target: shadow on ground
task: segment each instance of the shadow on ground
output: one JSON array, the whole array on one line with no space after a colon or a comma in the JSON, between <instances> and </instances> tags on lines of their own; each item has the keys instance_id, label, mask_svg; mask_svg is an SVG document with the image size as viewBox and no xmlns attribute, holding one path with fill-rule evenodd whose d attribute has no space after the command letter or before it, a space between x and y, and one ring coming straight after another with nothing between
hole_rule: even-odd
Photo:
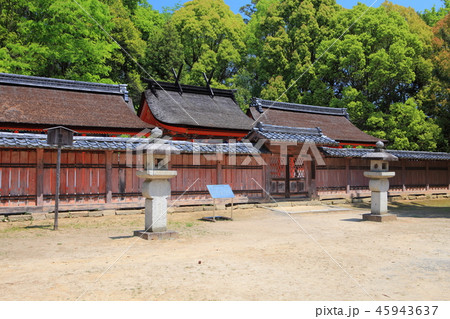
<instances>
[{"instance_id":1,"label":"shadow on ground","mask_svg":"<svg viewBox=\"0 0 450 319\"><path fill-rule=\"evenodd\" d=\"M393 202L388 204L389 212L396 214L399 217L431 218L450 218L450 200L436 200L432 201L424 200L425 201L402 202ZM352 206L363 209L367 209L370 213L370 203L359 203Z\"/></svg>"},{"instance_id":2,"label":"shadow on ground","mask_svg":"<svg viewBox=\"0 0 450 319\"><path fill-rule=\"evenodd\" d=\"M42 229L53 230L53 225L29 225L31 226L26 226L23 228L28 229Z\"/></svg>"},{"instance_id":3,"label":"shadow on ground","mask_svg":"<svg viewBox=\"0 0 450 319\"><path fill-rule=\"evenodd\" d=\"M110 236L109 238L113 240L122 239L128 239L134 237L133 235L129 235L125 236Z\"/></svg>"}]
</instances>

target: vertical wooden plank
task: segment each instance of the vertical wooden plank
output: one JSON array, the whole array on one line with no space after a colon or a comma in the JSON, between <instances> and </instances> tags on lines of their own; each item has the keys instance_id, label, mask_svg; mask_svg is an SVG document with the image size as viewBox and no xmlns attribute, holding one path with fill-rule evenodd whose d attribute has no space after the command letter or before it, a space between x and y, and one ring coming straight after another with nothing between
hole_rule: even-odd
<instances>
[{"instance_id":1,"label":"vertical wooden plank","mask_svg":"<svg viewBox=\"0 0 450 319\"><path fill-rule=\"evenodd\" d=\"M2 168L1 181L1 187L0 191L1 191L0 195L3 196L8 196L9 194L9 177L10 169L11 169L8 164L10 164L10 160L9 156L10 152L9 150L1 150L0 153L0 157L1 155L0 161L4 166L4 168Z\"/></svg>"},{"instance_id":2,"label":"vertical wooden plank","mask_svg":"<svg viewBox=\"0 0 450 319\"><path fill-rule=\"evenodd\" d=\"M216 164L216 169L217 173L216 178L217 184L222 184L223 182L222 176L223 170L223 165L222 161L217 161Z\"/></svg>"},{"instance_id":3,"label":"vertical wooden plank","mask_svg":"<svg viewBox=\"0 0 450 319\"><path fill-rule=\"evenodd\" d=\"M349 158L345 158L345 165L346 183L346 193L349 194L350 192L351 179L350 170L350 160Z\"/></svg>"},{"instance_id":4,"label":"vertical wooden plank","mask_svg":"<svg viewBox=\"0 0 450 319\"><path fill-rule=\"evenodd\" d=\"M290 174L289 170L290 164L290 160L288 155L286 155L285 166L285 196L286 198L290 198Z\"/></svg>"},{"instance_id":5,"label":"vertical wooden plank","mask_svg":"<svg viewBox=\"0 0 450 319\"><path fill-rule=\"evenodd\" d=\"M450 190L450 161L447 161L447 178L448 186L448 190Z\"/></svg>"},{"instance_id":6,"label":"vertical wooden plank","mask_svg":"<svg viewBox=\"0 0 450 319\"><path fill-rule=\"evenodd\" d=\"M29 170L25 167L21 167L19 170L20 174L20 186L18 189L18 194L21 195L27 195L28 193L28 177L27 170ZM19 165L22 166L27 166L28 162L28 158L29 150L20 150L19 153Z\"/></svg>"},{"instance_id":7,"label":"vertical wooden plank","mask_svg":"<svg viewBox=\"0 0 450 319\"><path fill-rule=\"evenodd\" d=\"M76 193L75 186L75 178L76 170L75 166L76 162L76 156L74 151L71 151L67 153L67 166L68 164L67 171L67 187L66 191L69 196L67 199L68 203L74 204L75 203L75 199L74 194Z\"/></svg>"},{"instance_id":8,"label":"vertical wooden plank","mask_svg":"<svg viewBox=\"0 0 450 319\"><path fill-rule=\"evenodd\" d=\"M106 199L106 203L111 203L112 201L112 163L113 151L105 151L105 187Z\"/></svg>"},{"instance_id":9,"label":"vertical wooden plank","mask_svg":"<svg viewBox=\"0 0 450 319\"><path fill-rule=\"evenodd\" d=\"M402 183L402 188L403 192L406 192L406 175L405 160L401 160L401 165L402 179L401 177Z\"/></svg>"},{"instance_id":10,"label":"vertical wooden plank","mask_svg":"<svg viewBox=\"0 0 450 319\"><path fill-rule=\"evenodd\" d=\"M36 206L43 206L44 201L43 197L44 193L44 149L36 149Z\"/></svg>"},{"instance_id":11,"label":"vertical wooden plank","mask_svg":"<svg viewBox=\"0 0 450 319\"><path fill-rule=\"evenodd\" d=\"M91 178L92 188L92 194L98 194L99 192L99 177L98 173L99 169L98 167L99 161L99 154L96 152L92 152L91 158L92 160L91 165L92 163L93 168L91 172L92 176Z\"/></svg>"},{"instance_id":12,"label":"vertical wooden plank","mask_svg":"<svg viewBox=\"0 0 450 319\"><path fill-rule=\"evenodd\" d=\"M271 177L269 163L270 163L272 154L269 154L265 155L264 153L263 158L266 164L268 165L264 165L263 168L263 174L265 181L264 183L259 186L260 187L265 187L264 193L264 197L267 201L268 200L270 199L271 181Z\"/></svg>"},{"instance_id":13,"label":"vertical wooden plank","mask_svg":"<svg viewBox=\"0 0 450 319\"><path fill-rule=\"evenodd\" d=\"M9 184L11 185L10 188L10 194L13 195L17 195L19 194L20 180L20 168L14 167L12 167L11 172ZM20 160L20 155L18 151L16 150L12 150L11 153L11 164L18 164Z\"/></svg>"},{"instance_id":14,"label":"vertical wooden plank","mask_svg":"<svg viewBox=\"0 0 450 319\"><path fill-rule=\"evenodd\" d=\"M429 165L429 161L426 161L425 166L425 178L426 190L429 191L430 189L430 182Z\"/></svg>"},{"instance_id":15,"label":"vertical wooden plank","mask_svg":"<svg viewBox=\"0 0 450 319\"><path fill-rule=\"evenodd\" d=\"M68 187L67 175L68 171L67 170L67 156L68 158L67 152L61 152L61 162L60 181L60 196L59 198L61 203L64 203L66 200L66 196L63 196L67 194L67 185Z\"/></svg>"}]
</instances>

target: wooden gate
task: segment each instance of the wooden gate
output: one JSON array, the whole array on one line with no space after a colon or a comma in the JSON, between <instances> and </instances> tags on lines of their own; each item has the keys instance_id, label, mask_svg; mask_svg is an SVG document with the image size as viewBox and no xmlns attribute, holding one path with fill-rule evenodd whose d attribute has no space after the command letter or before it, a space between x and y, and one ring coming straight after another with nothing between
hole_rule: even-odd
<instances>
[{"instance_id":1,"label":"wooden gate","mask_svg":"<svg viewBox=\"0 0 450 319\"><path fill-rule=\"evenodd\" d=\"M272 196L289 198L293 197L308 196L307 173L305 162L293 156L285 156L284 158L279 155L274 155L270 157L269 165L270 185L270 192Z\"/></svg>"}]
</instances>

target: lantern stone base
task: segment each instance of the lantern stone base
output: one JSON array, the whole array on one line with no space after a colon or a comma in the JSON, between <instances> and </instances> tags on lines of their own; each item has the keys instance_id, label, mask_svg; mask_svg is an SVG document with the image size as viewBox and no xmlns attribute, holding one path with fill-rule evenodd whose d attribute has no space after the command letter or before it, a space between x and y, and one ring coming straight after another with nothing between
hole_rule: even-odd
<instances>
[{"instance_id":1,"label":"lantern stone base","mask_svg":"<svg viewBox=\"0 0 450 319\"><path fill-rule=\"evenodd\" d=\"M385 222L398 220L397 219L397 216L393 214L363 214L363 221L364 221Z\"/></svg>"},{"instance_id":2,"label":"lantern stone base","mask_svg":"<svg viewBox=\"0 0 450 319\"><path fill-rule=\"evenodd\" d=\"M178 238L178 232L173 231L155 232L147 232L144 230L140 231L134 231L134 235L146 240L156 240L173 239Z\"/></svg>"}]
</instances>

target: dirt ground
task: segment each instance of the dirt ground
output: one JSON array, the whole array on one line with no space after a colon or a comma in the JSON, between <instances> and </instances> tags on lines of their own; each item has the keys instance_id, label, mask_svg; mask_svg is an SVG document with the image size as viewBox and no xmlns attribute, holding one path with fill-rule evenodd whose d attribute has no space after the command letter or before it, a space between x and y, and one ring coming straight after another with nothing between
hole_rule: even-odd
<instances>
[{"instance_id":1,"label":"dirt ground","mask_svg":"<svg viewBox=\"0 0 450 319\"><path fill-rule=\"evenodd\" d=\"M448 300L450 293L450 199L429 201L405 202L390 206L399 216L398 221L386 223L361 222L361 215L368 206L340 206L342 210L311 206L269 209L259 208L234 211L234 220L211 223L197 220L203 216L208 216L208 212L178 213L169 216L169 228L179 232L179 238L174 240L148 241L132 236L133 230L143 229L144 215L139 215L60 219L60 231L52 231L52 221L0 223L0 300Z\"/></svg>"}]
</instances>

